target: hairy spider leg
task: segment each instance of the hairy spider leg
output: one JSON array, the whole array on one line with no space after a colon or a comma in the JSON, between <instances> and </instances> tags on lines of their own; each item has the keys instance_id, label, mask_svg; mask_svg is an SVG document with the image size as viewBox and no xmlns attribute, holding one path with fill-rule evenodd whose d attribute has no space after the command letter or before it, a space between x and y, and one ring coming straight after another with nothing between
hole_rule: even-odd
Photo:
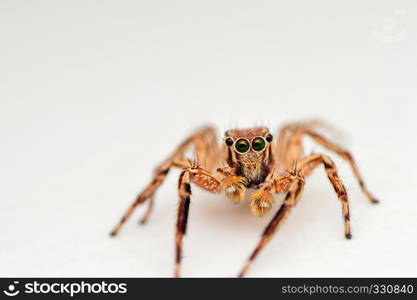
<instances>
[{"instance_id":1,"label":"hairy spider leg","mask_svg":"<svg viewBox=\"0 0 417 300\"><path fill-rule=\"evenodd\" d=\"M203 158L209 157L209 163L212 163L213 159L220 150L217 149L210 152L210 145L216 147L215 140L215 130L211 127L205 127L192 135L179 145L169 158L156 169L153 180L148 185L137 197L136 199L127 210L118 223L111 232L111 236L117 235L121 228L133 213L137 207L153 196L158 187L163 183L169 171L173 167L183 169L187 168L191 165L182 155L188 150L191 145L195 145L196 155ZM153 204L152 202L147 211L143 220L147 221L152 210Z\"/></svg>"},{"instance_id":2,"label":"hairy spider leg","mask_svg":"<svg viewBox=\"0 0 417 300\"><path fill-rule=\"evenodd\" d=\"M307 169L311 171L321 164L323 164L329 180L333 186L336 193L342 204L342 213L344 218L345 228L345 236L348 240L352 238L350 224L350 218L349 205L347 193L345 188L337 173L336 167L333 161L328 156L321 154L314 154L305 158L298 163L299 170L292 174L293 178L291 183L289 185L288 180L282 180L282 178L277 178L271 182L275 182L274 192L281 193L288 189L288 193L284 202L263 233L260 241L245 264L238 277L244 277L249 268L259 253L269 241L278 228L283 222L294 206L298 203L304 186L304 176L300 175ZM280 186L281 184L285 184L286 188Z\"/></svg>"},{"instance_id":3,"label":"hairy spider leg","mask_svg":"<svg viewBox=\"0 0 417 300\"><path fill-rule=\"evenodd\" d=\"M182 258L182 252L183 238L186 233L189 211L191 200L191 182L204 189L209 192L218 193L220 189L221 182L210 173L202 168L196 167L186 169L182 172L179 178L178 191L179 198L176 231L176 240L175 238L176 247L175 266L174 277L180 277L180 266Z\"/></svg>"},{"instance_id":4,"label":"hairy spider leg","mask_svg":"<svg viewBox=\"0 0 417 300\"><path fill-rule=\"evenodd\" d=\"M355 161L352 154L344 148L330 141L322 135L312 129L319 122L309 122L305 123L296 123L285 126L281 129L279 141L277 148L278 158L281 163L281 169L289 169L293 166L294 162L300 160L303 154L302 140L303 136L309 136L317 143L329 150L337 154L348 162L358 182L361 189L371 203L375 204L379 202L368 189L362 177L356 162Z\"/></svg>"}]
</instances>

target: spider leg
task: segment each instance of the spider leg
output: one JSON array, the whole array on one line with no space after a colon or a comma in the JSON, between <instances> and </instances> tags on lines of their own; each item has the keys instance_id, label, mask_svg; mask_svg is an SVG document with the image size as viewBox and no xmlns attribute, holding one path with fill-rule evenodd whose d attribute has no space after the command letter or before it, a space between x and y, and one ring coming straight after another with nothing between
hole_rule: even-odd
<instances>
[{"instance_id":1,"label":"spider leg","mask_svg":"<svg viewBox=\"0 0 417 300\"><path fill-rule=\"evenodd\" d=\"M342 211L344 219L345 227L345 237L350 240L352 237L350 225L350 214L348 196L345 188L337 172L336 166L332 160L327 156L322 154L313 154L303 159L299 164L302 173L307 171L311 173L318 165L323 164L329 180L333 186L334 189L338 197L342 204Z\"/></svg>"},{"instance_id":2,"label":"spider leg","mask_svg":"<svg viewBox=\"0 0 417 300\"><path fill-rule=\"evenodd\" d=\"M216 133L212 127L206 127L192 135L179 145L169 158L156 169L153 180L148 185L137 197L135 201L130 206L122 217L119 222L114 228L111 233L111 236L115 236L124 224L129 218L137 207L153 196L158 187L163 183L169 171L173 167L175 167L183 169L189 167L189 162L184 159L182 155L189 149L191 145L195 146L197 155L199 154L204 158L206 154L205 151L205 143L210 143ZM145 216L145 221L148 219L152 209L152 204Z\"/></svg>"},{"instance_id":3,"label":"spider leg","mask_svg":"<svg viewBox=\"0 0 417 300\"><path fill-rule=\"evenodd\" d=\"M275 156L275 161L279 163L277 165L278 169L278 173L281 173L287 169L285 163L286 159L287 147L289 137L292 132L290 127L288 126L284 126L286 127L281 128L279 133L275 151L274 150Z\"/></svg>"},{"instance_id":4,"label":"spider leg","mask_svg":"<svg viewBox=\"0 0 417 300\"><path fill-rule=\"evenodd\" d=\"M320 154L315 154L307 157L298 163L298 169L290 173L290 175L280 177L272 180L259 191L253 195L258 198L263 198L268 193L281 193L288 192L283 204L265 230L257 246L247 261L238 277L243 277L247 272L250 266L259 253L269 241L277 229L299 200L304 186L304 173L310 174L318 165L323 164L328 177L342 204L342 210L344 221L345 236L348 240L352 238L350 224L350 215L348 198L346 190L337 173L336 167L334 163L328 156Z\"/></svg>"},{"instance_id":5,"label":"spider leg","mask_svg":"<svg viewBox=\"0 0 417 300\"><path fill-rule=\"evenodd\" d=\"M139 222L142 226L143 225L147 223L152 212L154 207L154 196L151 196L149 200L149 204L147 209L144 215L140 220Z\"/></svg>"},{"instance_id":6,"label":"spider leg","mask_svg":"<svg viewBox=\"0 0 417 300\"><path fill-rule=\"evenodd\" d=\"M138 195L136 199L129 207L125 213L117 224L111 232L111 236L116 236L121 228L133 213L137 207L145 202L145 201L153 196L156 190L164 181L170 169L175 166L176 167L184 168L188 167L188 164L173 162L169 162L157 169L154 178L142 192ZM150 214L149 208L147 214ZM147 215L146 219L150 217Z\"/></svg>"},{"instance_id":7,"label":"spider leg","mask_svg":"<svg viewBox=\"0 0 417 300\"><path fill-rule=\"evenodd\" d=\"M296 134L298 129L303 128L311 128L319 124L319 121L312 120L307 122L291 123L284 126L279 130L277 142L275 146L275 161L278 162L277 167L278 173L281 173L292 168L294 162L300 159L302 155L303 150L301 142L301 135Z\"/></svg>"},{"instance_id":8,"label":"spider leg","mask_svg":"<svg viewBox=\"0 0 417 300\"><path fill-rule=\"evenodd\" d=\"M260 252L266 245L270 240L278 228L284 221L291 211L294 206L298 201L301 195L303 189L304 183L302 180L297 180L293 189L287 193L287 195L283 203L278 211L266 228L263 233L261 239L247 261L239 274L239 277L244 277L253 262Z\"/></svg>"},{"instance_id":9,"label":"spider leg","mask_svg":"<svg viewBox=\"0 0 417 300\"><path fill-rule=\"evenodd\" d=\"M198 167L192 167L183 171L180 175L178 189L179 199L176 229L176 245L175 268L174 277L180 277L180 266L182 258L182 250L183 238L186 233L189 211L191 200L191 182L208 191L215 193L219 193L221 183L210 173Z\"/></svg>"},{"instance_id":10,"label":"spider leg","mask_svg":"<svg viewBox=\"0 0 417 300\"><path fill-rule=\"evenodd\" d=\"M366 195L370 202L375 204L379 202L371 193L367 188L363 180L356 163L351 153L345 149L331 142L321 135L311 130L307 130L305 133L309 136L315 141L319 144L336 153L339 155L349 163L354 174L364 194Z\"/></svg>"},{"instance_id":11,"label":"spider leg","mask_svg":"<svg viewBox=\"0 0 417 300\"><path fill-rule=\"evenodd\" d=\"M290 124L282 128L280 132L279 142L277 150L278 150L278 158L281 163L280 165L281 169L287 169L291 168L295 161L301 160L303 154L302 139L305 135L311 137L314 141L345 159L349 164L363 192L367 197L371 203L378 203L378 201L367 188L358 168L357 164L350 152L344 148L335 144L313 130L315 126L320 124L319 120L310 122Z\"/></svg>"}]
</instances>

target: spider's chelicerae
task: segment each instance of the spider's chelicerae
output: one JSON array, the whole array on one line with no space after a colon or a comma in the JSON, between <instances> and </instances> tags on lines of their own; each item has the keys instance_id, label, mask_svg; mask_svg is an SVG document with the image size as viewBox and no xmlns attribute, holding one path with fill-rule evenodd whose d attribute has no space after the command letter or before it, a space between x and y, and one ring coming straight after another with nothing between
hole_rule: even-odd
<instances>
[{"instance_id":1,"label":"spider's chelicerae","mask_svg":"<svg viewBox=\"0 0 417 300\"><path fill-rule=\"evenodd\" d=\"M338 175L336 167L330 157L324 154L314 154L303 156L302 137L308 136L321 145L339 155L349 163L362 190L373 204L378 202L367 189L362 179L352 155L346 150L330 141L315 131L316 122L290 124L281 128L276 141L268 129L264 127L245 129L233 129L226 131L223 145L218 145L215 129L211 127L201 129L182 142L166 161L157 168L153 179L130 207L111 233L112 236L116 235L122 226L131 215L137 206L149 200L149 207L141 223L146 223L152 210L153 204L153 196L158 187L163 183L170 169L174 167L182 170L179 180L178 190L179 198L176 229L176 253L175 276L180 277L180 266L182 255L182 242L186 231L190 205L191 183L207 191L214 193L224 193L233 203L239 203L244 198L246 189L257 189L250 197L250 207L253 214L259 217L265 216L271 209L274 201L273 193L286 193L285 200L262 234L261 239L239 274L240 278L246 274L251 264L300 199L306 179L318 165L323 165L328 177L342 205L342 212L344 220L344 231L347 239L351 239L351 234L348 195L344 186ZM191 161L185 157L185 152L192 146L194 147L195 158Z\"/></svg>"}]
</instances>

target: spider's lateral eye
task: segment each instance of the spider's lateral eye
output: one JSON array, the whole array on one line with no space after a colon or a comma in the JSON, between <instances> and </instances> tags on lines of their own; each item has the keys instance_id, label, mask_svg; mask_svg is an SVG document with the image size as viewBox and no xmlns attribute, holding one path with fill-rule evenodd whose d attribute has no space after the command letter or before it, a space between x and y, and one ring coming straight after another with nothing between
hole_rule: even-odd
<instances>
[{"instance_id":1,"label":"spider's lateral eye","mask_svg":"<svg viewBox=\"0 0 417 300\"><path fill-rule=\"evenodd\" d=\"M241 153L245 153L249 150L250 146L248 141L245 139L241 139L237 141L235 145L236 150Z\"/></svg>"},{"instance_id":2,"label":"spider's lateral eye","mask_svg":"<svg viewBox=\"0 0 417 300\"><path fill-rule=\"evenodd\" d=\"M229 147L231 147L234 143L233 139L231 138L226 138L225 140L225 144Z\"/></svg>"},{"instance_id":3,"label":"spider's lateral eye","mask_svg":"<svg viewBox=\"0 0 417 300\"><path fill-rule=\"evenodd\" d=\"M261 151L265 148L266 144L264 139L260 137L256 138L252 141L252 148L256 151Z\"/></svg>"},{"instance_id":4,"label":"spider's lateral eye","mask_svg":"<svg viewBox=\"0 0 417 300\"><path fill-rule=\"evenodd\" d=\"M273 136L270 134L268 134L265 139L266 139L267 142L270 143L273 141Z\"/></svg>"}]
</instances>

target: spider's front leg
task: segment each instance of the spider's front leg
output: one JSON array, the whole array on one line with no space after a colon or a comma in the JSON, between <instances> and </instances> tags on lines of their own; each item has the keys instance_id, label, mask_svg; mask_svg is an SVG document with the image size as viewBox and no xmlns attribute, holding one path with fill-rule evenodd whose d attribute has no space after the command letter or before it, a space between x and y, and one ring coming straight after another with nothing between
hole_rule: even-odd
<instances>
[{"instance_id":1,"label":"spider's front leg","mask_svg":"<svg viewBox=\"0 0 417 300\"><path fill-rule=\"evenodd\" d=\"M121 228L130 217L138 206L144 203L146 200L151 199L149 203L149 207L141 221L142 224L148 220L153 207L153 197L156 191L162 184L171 168L179 168L181 169L188 168L189 164L187 160L184 157L184 153L193 145L195 148L196 155L207 162L209 169L216 160L218 151L217 143L215 137L215 130L211 127L205 127L184 140L175 150L156 170L152 180L129 207L120 220L113 229L111 233L112 236L117 235Z\"/></svg>"},{"instance_id":2,"label":"spider's front leg","mask_svg":"<svg viewBox=\"0 0 417 300\"><path fill-rule=\"evenodd\" d=\"M300 176L298 171L294 171L288 175L283 177L272 179L261 189L256 193L252 195L253 197L252 201L259 199L272 197L272 192L278 193L280 192L284 193L287 192L287 195L283 203L264 231L262 235L261 239L245 264L238 277L244 277L252 263L260 252L270 240L277 229L283 222L300 199L304 186L304 177Z\"/></svg>"},{"instance_id":3,"label":"spider's front leg","mask_svg":"<svg viewBox=\"0 0 417 300\"><path fill-rule=\"evenodd\" d=\"M197 166L192 166L184 170L180 175L178 189L179 199L177 219L176 230L176 255L175 270L174 277L180 277L180 266L182 258L182 250L183 238L186 233L189 210L191 199L191 187L190 183L194 183L201 188L214 193L220 192L221 188L221 182L217 179L209 172Z\"/></svg>"},{"instance_id":4,"label":"spider's front leg","mask_svg":"<svg viewBox=\"0 0 417 300\"><path fill-rule=\"evenodd\" d=\"M333 186L336 193L342 205L342 210L345 226L345 237L351 240L350 216L348 199L346 190L338 175L336 167L334 163L328 156L321 154L315 154L307 157L299 162L299 168L289 173L289 175L275 179L272 179L268 182L256 193L252 196L254 201L267 197L272 197L271 193L283 193L288 192L286 199L279 210L270 222L262 235L261 239L245 264L239 276L243 277L256 257L265 246L299 200L304 186L304 174L309 174L320 165L323 165L327 174L329 180Z\"/></svg>"},{"instance_id":5,"label":"spider's front leg","mask_svg":"<svg viewBox=\"0 0 417 300\"><path fill-rule=\"evenodd\" d=\"M217 169L222 178L221 180L217 179L214 175L195 164L195 165L185 169L180 176L178 190L179 196L179 200L176 230L176 252L175 277L180 277L180 266L182 258L182 250L183 238L186 232L190 205L191 201L191 182L203 189L213 193L225 192L226 196L234 203L239 203L244 198L247 182L245 178L235 175L235 171L231 168L225 167Z\"/></svg>"}]
</instances>

